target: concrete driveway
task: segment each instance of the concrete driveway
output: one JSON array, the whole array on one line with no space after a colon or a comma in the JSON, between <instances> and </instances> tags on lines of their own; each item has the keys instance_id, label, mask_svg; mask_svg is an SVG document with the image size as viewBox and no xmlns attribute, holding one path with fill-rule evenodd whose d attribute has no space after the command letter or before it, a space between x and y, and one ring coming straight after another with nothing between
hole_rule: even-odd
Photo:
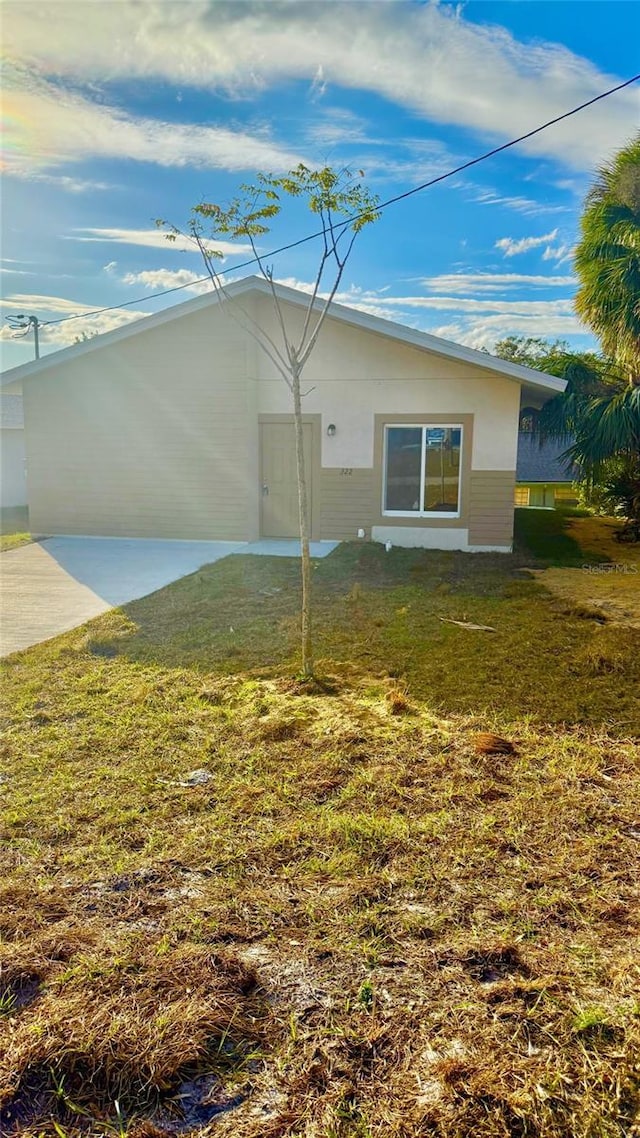
<instances>
[{"instance_id":1,"label":"concrete driveway","mask_svg":"<svg viewBox=\"0 0 640 1138\"><path fill-rule=\"evenodd\" d=\"M61 634L108 610L153 592L207 564L234 553L288 556L299 556L299 543L291 541L244 543L196 541L141 540L81 537L55 537L0 553L0 656L5 656ZM312 543L313 557L324 557L337 546L335 542Z\"/></svg>"}]
</instances>

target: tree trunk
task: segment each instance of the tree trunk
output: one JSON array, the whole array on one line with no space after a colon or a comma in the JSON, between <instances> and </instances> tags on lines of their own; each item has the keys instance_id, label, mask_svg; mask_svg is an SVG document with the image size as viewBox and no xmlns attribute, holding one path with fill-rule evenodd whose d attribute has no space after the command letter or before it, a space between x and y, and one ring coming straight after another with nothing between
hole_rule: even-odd
<instances>
[{"instance_id":1,"label":"tree trunk","mask_svg":"<svg viewBox=\"0 0 640 1138\"><path fill-rule=\"evenodd\" d=\"M301 671L304 678L312 678L314 673L311 614L311 567L309 545L309 525L307 491L304 458L304 443L300 386L300 371L292 367L292 387L293 395L298 487L299 521L301 548L302 600L301 613L301 646L302 666Z\"/></svg>"}]
</instances>

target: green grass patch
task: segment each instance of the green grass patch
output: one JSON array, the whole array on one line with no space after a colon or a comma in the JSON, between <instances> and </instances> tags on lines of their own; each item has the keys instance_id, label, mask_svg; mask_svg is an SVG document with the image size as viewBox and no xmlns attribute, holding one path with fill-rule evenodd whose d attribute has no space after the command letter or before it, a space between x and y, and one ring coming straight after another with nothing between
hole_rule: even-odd
<instances>
[{"instance_id":1,"label":"green grass patch","mask_svg":"<svg viewBox=\"0 0 640 1138\"><path fill-rule=\"evenodd\" d=\"M29 532L28 507L8 507L0 510L0 552L31 542L31 536Z\"/></svg>"},{"instance_id":2,"label":"green grass patch","mask_svg":"<svg viewBox=\"0 0 640 1138\"><path fill-rule=\"evenodd\" d=\"M595 564L609 560L601 551L585 548L570 532L571 519L588 516L587 512L572 508L549 510L515 509L515 546L517 551L523 554L530 553L541 563L550 565L574 567L586 564Z\"/></svg>"},{"instance_id":3,"label":"green grass patch","mask_svg":"<svg viewBox=\"0 0 640 1138\"><path fill-rule=\"evenodd\" d=\"M315 630L318 656L329 662L392 675L437 713L499 713L544 721L615 725L621 731L638 731L639 719L636 686L640 681L640 653L634 631L622 638L618 664L627 683L605 670L595 674L587 659L596 652L597 622L580 613L572 616L518 568L531 557L396 550L388 554L377 545L342 545L331 556L315 563ZM205 568L166 589L92 623L89 634L78 634L68 642L84 645L95 655L124 657L133 662L224 675L296 673L298 652L299 567L293 559L235 556ZM495 633L469 631L446 621L459 620L494 627Z\"/></svg>"},{"instance_id":4,"label":"green grass patch","mask_svg":"<svg viewBox=\"0 0 640 1138\"><path fill-rule=\"evenodd\" d=\"M285 559L232 557L62 637L10 658L3 667L0 883L0 1131L8 1136L159 1138L171 1132L241 1138L320 1136L602 1138L631 1134L639 1110L637 968L640 783L638 637L560 611L547 593L520 573L531 552L509 557L406 551L345 545L314 568L317 641L325 691L296 683L299 565ZM513 753L481 753L476 734L493 731L511 742ZM442 617L493 626L496 632L479 632L444 622ZM605 632L615 668L594 647Z\"/></svg>"}]
</instances>

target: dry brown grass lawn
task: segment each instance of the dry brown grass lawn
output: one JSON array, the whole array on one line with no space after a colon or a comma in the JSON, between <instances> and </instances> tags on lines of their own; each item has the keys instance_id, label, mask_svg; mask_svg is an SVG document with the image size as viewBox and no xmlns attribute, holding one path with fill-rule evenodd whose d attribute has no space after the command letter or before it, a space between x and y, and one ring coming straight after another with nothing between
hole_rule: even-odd
<instances>
[{"instance_id":1,"label":"dry brown grass lawn","mask_svg":"<svg viewBox=\"0 0 640 1138\"><path fill-rule=\"evenodd\" d=\"M622 522L617 519L587 515L582 516L567 517L567 528L569 535L575 539L583 549L587 549L604 556L613 562L623 561L637 565L640 569L640 546L636 543L622 543L616 540L614 535L622 527Z\"/></svg>"},{"instance_id":2,"label":"dry brown grass lawn","mask_svg":"<svg viewBox=\"0 0 640 1138\"><path fill-rule=\"evenodd\" d=\"M326 689L310 693L290 679L295 648L296 564L235 558L6 663L4 681L2 880L0 887L0 1132L4 1138L157 1137L176 1133L225 1138L618 1138L640 1133L640 965L638 960L640 840L638 642L615 641L618 667L597 669L589 655L603 630L590 618L563 615L541 589L518 581L517 561L425 554L393 554L357 548L338 551L315 571ZM472 632L437 620L442 615L496 626L496 634ZM479 742L482 734L501 737L503 754Z\"/></svg>"},{"instance_id":3,"label":"dry brown grass lawn","mask_svg":"<svg viewBox=\"0 0 640 1138\"><path fill-rule=\"evenodd\" d=\"M605 560L601 563L578 568L552 566L535 572L541 584L563 600L601 610L603 617L610 622L640 629L640 545L619 543L613 536L622 524L615 519L588 517L567 517L566 528L568 537Z\"/></svg>"}]
</instances>

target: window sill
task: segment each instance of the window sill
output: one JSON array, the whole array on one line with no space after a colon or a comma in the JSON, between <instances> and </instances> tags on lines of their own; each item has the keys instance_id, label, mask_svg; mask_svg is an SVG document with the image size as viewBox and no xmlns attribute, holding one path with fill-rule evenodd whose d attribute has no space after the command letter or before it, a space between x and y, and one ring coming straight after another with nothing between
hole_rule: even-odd
<instances>
[{"instance_id":1,"label":"window sill","mask_svg":"<svg viewBox=\"0 0 640 1138\"><path fill-rule=\"evenodd\" d=\"M383 511L381 517L427 520L448 519L461 519L461 512L448 512L442 511L426 512L414 511L410 512L390 511Z\"/></svg>"}]
</instances>

